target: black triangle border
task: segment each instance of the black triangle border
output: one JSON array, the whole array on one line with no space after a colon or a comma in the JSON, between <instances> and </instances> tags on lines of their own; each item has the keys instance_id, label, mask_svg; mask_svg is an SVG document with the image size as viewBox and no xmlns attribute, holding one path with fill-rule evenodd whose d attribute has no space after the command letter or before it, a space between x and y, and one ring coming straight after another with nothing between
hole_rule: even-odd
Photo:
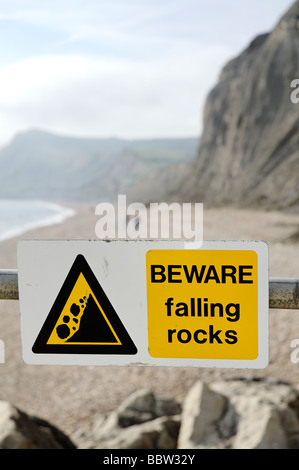
<instances>
[{"instance_id":1,"label":"black triangle border","mask_svg":"<svg viewBox=\"0 0 299 470\"><path fill-rule=\"evenodd\" d=\"M60 290L48 315L36 339L32 348L33 353L38 354L77 354L126 355L135 355L138 351L134 343L128 333L101 286L83 255L78 254ZM57 345L53 344L47 344L48 339L54 328L64 306L81 272L84 275L93 293L106 315L122 345L84 344L71 344L65 343Z\"/></svg>"}]
</instances>

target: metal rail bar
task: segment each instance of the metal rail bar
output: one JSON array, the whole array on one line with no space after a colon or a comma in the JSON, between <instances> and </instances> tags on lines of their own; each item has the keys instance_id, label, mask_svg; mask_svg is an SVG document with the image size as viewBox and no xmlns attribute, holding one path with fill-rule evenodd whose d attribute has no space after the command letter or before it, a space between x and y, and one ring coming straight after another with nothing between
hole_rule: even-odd
<instances>
[{"instance_id":1,"label":"metal rail bar","mask_svg":"<svg viewBox=\"0 0 299 470\"><path fill-rule=\"evenodd\" d=\"M17 270L0 270L0 299L11 300L18 300L19 296L18 287L18 274Z\"/></svg>"},{"instance_id":2,"label":"metal rail bar","mask_svg":"<svg viewBox=\"0 0 299 470\"><path fill-rule=\"evenodd\" d=\"M299 279L287 278L269 278L269 308L274 309L299 309ZM0 270L0 299L11 300L18 300L19 296L18 289L18 274L17 270Z\"/></svg>"},{"instance_id":3,"label":"metal rail bar","mask_svg":"<svg viewBox=\"0 0 299 470\"><path fill-rule=\"evenodd\" d=\"M299 309L299 279L285 278L269 278L269 308L276 309Z\"/></svg>"}]
</instances>

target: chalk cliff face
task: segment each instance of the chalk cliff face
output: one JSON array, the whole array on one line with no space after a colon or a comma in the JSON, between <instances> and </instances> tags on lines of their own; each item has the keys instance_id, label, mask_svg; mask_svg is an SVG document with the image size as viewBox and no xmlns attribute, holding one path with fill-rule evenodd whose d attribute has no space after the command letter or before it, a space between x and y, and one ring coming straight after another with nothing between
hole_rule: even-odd
<instances>
[{"instance_id":1,"label":"chalk cliff face","mask_svg":"<svg viewBox=\"0 0 299 470\"><path fill-rule=\"evenodd\" d=\"M180 196L185 200L203 202L209 205L218 205L257 206L274 209L280 209L292 206L299 206L299 104L291 102L291 94L295 89L290 87L292 81L299 78L299 0L297 0L290 9L282 18L272 32L258 36L241 55L229 62L223 69L218 83L207 98L204 115L204 127L195 166L181 185Z\"/></svg>"}]
</instances>

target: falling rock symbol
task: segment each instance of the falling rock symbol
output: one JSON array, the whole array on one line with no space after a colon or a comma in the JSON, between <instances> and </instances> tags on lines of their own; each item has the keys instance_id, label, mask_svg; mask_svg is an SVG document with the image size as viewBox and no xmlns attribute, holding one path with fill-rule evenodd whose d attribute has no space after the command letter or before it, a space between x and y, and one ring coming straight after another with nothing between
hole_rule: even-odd
<instances>
[{"instance_id":1,"label":"falling rock symbol","mask_svg":"<svg viewBox=\"0 0 299 470\"><path fill-rule=\"evenodd\" d=\"M50 311L31 350L37 354L47 353L60 354L127 354L134 355L138 352L134 343L98 281L83 255L79 254L76 258Z\"/></svg>"}]
</instances>

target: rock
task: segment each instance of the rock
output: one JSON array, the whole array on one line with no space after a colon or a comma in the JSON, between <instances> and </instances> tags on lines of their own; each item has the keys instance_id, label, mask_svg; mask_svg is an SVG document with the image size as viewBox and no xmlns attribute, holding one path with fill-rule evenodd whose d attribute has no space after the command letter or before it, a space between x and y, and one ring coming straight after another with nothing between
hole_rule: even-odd
<instances>
[{"instance_id":1,"label":"rock","mask_svg":"<svg viewBox=\"0 0 299 470\"><path fill-rule=\"evenodd\" d=\"M178 441L178 448L183 449L187 449L199 447L217 447L219 443L218 431L215 425L221 418L227 406L227 398L219 393L211 390L207 385L199 381L191 388L184 402L182 411L181 424Z\"/></svg>"},{"instance_id":2,"label":"rock","mask_svg":"<svg viewBox=\"0 0 299 470\"><path fill-rule=\"evenodd\" d=\"M129 427L118 430L118 432L112 434L112 437L108 435L106 439L102 440L96 444L96 449L175 449L177 445L177 441L180 423L179 416L169 417L164 416L138 425L133 425Z\"/></svg>"},{"instance_id":3,"label":"rock","mask_svg":"<svg viewBox=\"0 0 299 470\"><path fill-rule=\"evenodd\" d=\"M259 36L237 57L229 62L223 69L218 82L207 97L204 113L204 125L196 161L188 176L183 179L179 190L174 189L170 199L175 200L204 202L207 206L221 206L256 207L269 209L279 209L298 207L299 175L299 104L294 104L291 100L291 82L298 78L299 64L299 34L298 30L299 0L297 0L272 31Z\"/></svg>"},{"instance_id":4,"label":"rock","mask_svg":"<svg viewBox=\"0 0 299 470\"><path fill-rule=\"evenodd\" d=\"M181 411L180 405L173 399L166 397L156 397L150 390L139 390L127 398L116 410L111 413L103 423L102 420L96 425L91 433L80 444L79 446L97 448L135 448L159 448L175 448L179 429L179 420L177 416Z\"/></svg>"},{"instance_id":5,"label":"rock","mask_svg":"<svg viewBox=\"0 0 299 470\"><path fill-rule=\"evenodd\" d=\"M233 440L225 444L226 447L231 447L235 449L278 449L299 448L299 422L297 417L299 392L288 385L284 383L265 381L236 380L236 381L214 383L211 386L213 390L226 395L237 416L237 423Z\"/></svg>"},{"instance_id":6,"label":"rock","mask_svg":"<svg viewBox=\"0 0 299 470\"><path fill-rule=\"evenodd\" d=\"M77 447L84 449L243 449L299 449L299 390L287 383L278 380L260 379L248 376L241 378L207 384L198 380L189 391L181 406L177 401L171 398L157 396L149 390L140 390L131 395L114 411L106 418L100 417L93 430L87 434L78 434ZM75 449L76 447L68 437L56 427L38 417L30 416L7 402L0 401L0 449Z\"/></svg>"},{"instance_id":7,"label":"rock","mask_svg":"<svg viewBox=\"0 0 299 470\"><path fill-rule=\"evenodd\" d=\"M250 400L246 399L246 409L240 419L238 426L238 431L233 444L234 449L287 449L287 437L281 424L279 411L273 404L261 403L259 398L252 397Z\"/></svg>"},{"instance_id":8,"label":"rock","mask_svg":"<svg viewBox=\"0 0 299 470\"><path fill-rule=\"evenodd\" d=\"M9 403L4 401L0 401L0 449L75 449L76 447L66 435L56 427L45 421L36 417L30 416Z\"/></svg>"},{"instance_id":9,"label":"rock","mask_svg":"<svg viewBox=\"0 0 299 470\"><path fill-rule=\"evenodd\" d=\"M204 448L209 449L215 448L250 449L286 449L299 448L299 424L298 415L299 392L287 384L278 382L247 380L235 380L218 382L208 385L199 381L191 388L183 404L181 419L181 426L178 439L178 449Z\"/></svg>"}]
</instances>

